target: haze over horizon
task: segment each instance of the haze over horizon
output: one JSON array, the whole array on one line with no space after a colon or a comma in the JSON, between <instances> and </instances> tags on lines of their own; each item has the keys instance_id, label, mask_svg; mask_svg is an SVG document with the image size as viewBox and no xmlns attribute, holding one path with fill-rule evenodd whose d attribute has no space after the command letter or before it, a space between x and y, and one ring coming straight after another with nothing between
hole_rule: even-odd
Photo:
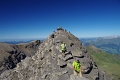
<instances>
[{"instance_id":1,"label":"haze over horizon","mask_svg":"<svg viewBox=\"0 0 120 80\"><path fill-rule=\"evenodd\" d=\"M99 37L116 35L120 35L120 0L0 0L0 39L29 39L34 38L32 39L44 38L48 37L48 35L52 33L52 31L56 29L58 26L62 27L73 34L79 38L94 37Z\"/></svg>"}]
</instances>

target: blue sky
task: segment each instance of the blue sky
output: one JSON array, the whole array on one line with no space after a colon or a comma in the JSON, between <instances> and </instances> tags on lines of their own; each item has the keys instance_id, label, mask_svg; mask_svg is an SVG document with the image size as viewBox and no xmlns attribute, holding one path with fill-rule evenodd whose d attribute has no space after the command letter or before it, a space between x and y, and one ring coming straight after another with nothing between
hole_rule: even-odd
<instances>
[{"instance_id":1,"label":"blue sky","mask_svg":"<svg viewBox=\"0 0 120 80\"><path fill-rule=\"evenodd\" d=\"M49 36L49 34L51 34L53 30L57 30L55 29L60 26L69 31L76 36L80 38L87 37L100 37L105 36L120 35L120 0L0 0L0 39L19 39L38 38L45 38Z\"/></svg>"}]
</instances>

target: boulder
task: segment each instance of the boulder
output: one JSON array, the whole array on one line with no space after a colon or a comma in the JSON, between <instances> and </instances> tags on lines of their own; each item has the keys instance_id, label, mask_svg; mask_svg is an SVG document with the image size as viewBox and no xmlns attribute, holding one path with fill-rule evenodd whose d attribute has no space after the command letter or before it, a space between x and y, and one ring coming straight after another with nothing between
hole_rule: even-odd
<instances>
[{"instance_id":1,"label":"boulder","mask_svg":"<svg viewBox=\"0 0 120 80\"><path fill-rule=\"evenodd\" d=\"M67 63L65 61L58 59L58 64L57 65L61 66L59 67L63 67L67 66Z\"/></svg>"}]
</instances>

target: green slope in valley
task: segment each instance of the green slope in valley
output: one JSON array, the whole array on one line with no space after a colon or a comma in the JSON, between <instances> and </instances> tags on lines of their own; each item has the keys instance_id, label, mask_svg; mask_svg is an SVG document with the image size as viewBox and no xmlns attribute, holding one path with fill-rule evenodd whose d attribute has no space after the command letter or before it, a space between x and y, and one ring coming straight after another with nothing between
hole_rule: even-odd
<instances>
[{"instance_id":1,"label":"green slope in valley","mask_svg":"<svg viewBox=\"0 0 120 80\"><path fill-rule=\"evenodd\" d=\"M103 51L91 45L90 45L86 47L88 51L91 55L98 66L100 68L104 71L109 75L110 75L116 80L120 80L120 56L116 54L110 54Z\"/></svg>"}]
</instances>

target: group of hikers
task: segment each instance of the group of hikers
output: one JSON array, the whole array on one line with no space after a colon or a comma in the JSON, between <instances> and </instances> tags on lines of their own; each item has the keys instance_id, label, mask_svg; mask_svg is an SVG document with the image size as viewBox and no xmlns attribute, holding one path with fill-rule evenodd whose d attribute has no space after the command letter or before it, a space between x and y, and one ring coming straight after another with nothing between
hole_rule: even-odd
<instances>
[{"instance_id":1,"label":"group of hikers","mask_svg":"<svg viewBox=\"0 0 120 80\"><path fill-rule=\"evenodd\" d=\"M72 64L72 66L74 74L75 75L82 77L82 72L81 74L82 67L81 69L81 64L78 58L75 58L75 60ZM65 42L64 41L61 45L62 49L62 54L64 58L65 56L65 52L67 51Z\"/></svg>"},{"instance_id":2,"label":"group of hikers","mask_svg":"<svg viewBox=\"0 0 120 80\"><path fill-rule=\"evenodd\" d=\"M82 73L80 72L82 71L81 64L78 58L75 58L75 61L73 61L72 66L74 74L75 75L82 77ZM62 42L61 47L62 52L62 56L65 57L67 55L65 54L67 51L65 42ZM51 36L52 38L52 42L54 46L55 44L55 42L54 37L55 37L53 33Z\"/></svg>"}]
</instances>

